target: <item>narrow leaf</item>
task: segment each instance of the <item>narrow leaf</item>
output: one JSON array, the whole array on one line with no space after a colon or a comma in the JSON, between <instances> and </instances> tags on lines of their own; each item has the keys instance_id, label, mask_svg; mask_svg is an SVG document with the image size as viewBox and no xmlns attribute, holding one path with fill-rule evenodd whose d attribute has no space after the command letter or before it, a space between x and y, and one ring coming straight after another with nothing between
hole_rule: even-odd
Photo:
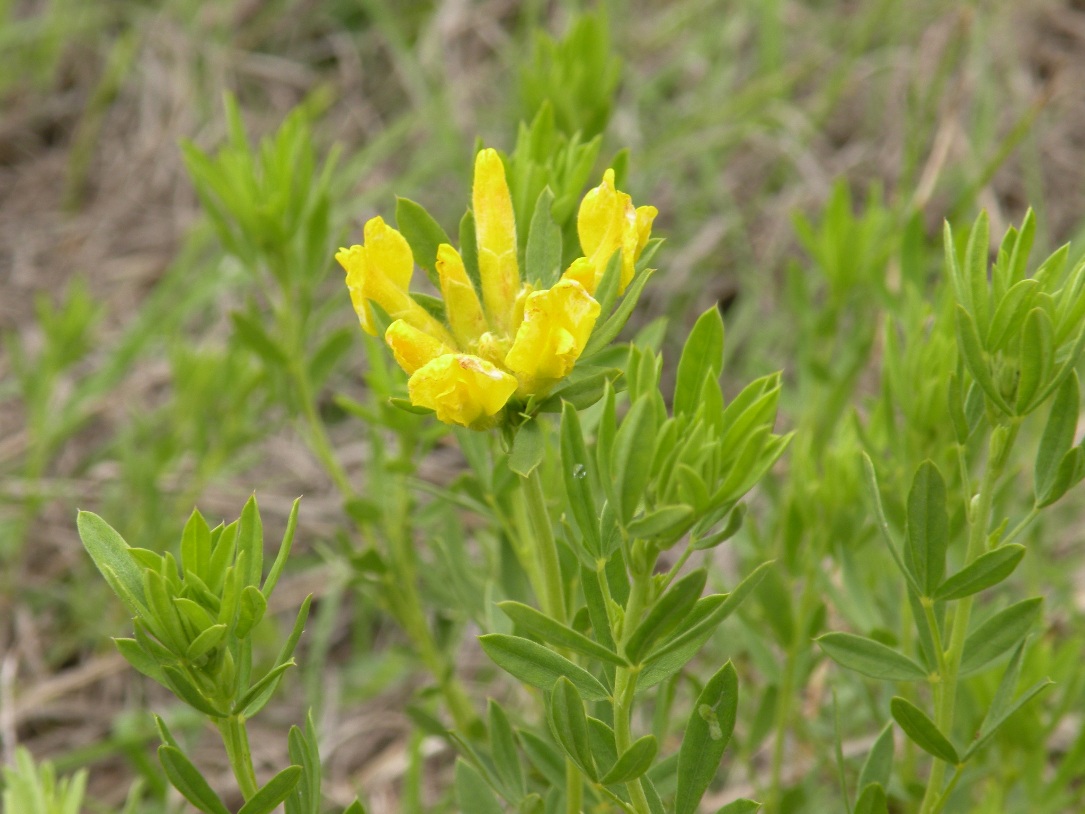
<instances>
[{"instance_id":1,"label":"narrow leaf","mask_svg":"<svg viewBox=\"0 0 1085 814\"><path fill-rule=\"evenodd\" d=\"M595 557L602 556L598 514L593 493L594 463L587 451L578 415L574 408L566 402L563 406L560 433L560 442L562 473L568 504L582 536L586 550Z\"/></svg>"},{"instance_id":2,"label":"narrow leaf","mask_svg":"<svg viewBox=\"0 0 1085 814\"><path fill-rule=\"evenodd\" d=\"M541 288L550 288L559 278L561 273L562 253L562 236L560 227L553 219L551 212L554 196L549 187L544 187L537 200L530 225L525 253L526 278L530 281L538 281Z\"/></svg>"},{"instance_id":3,"label":"narrow leaf","mask_svg":"<svg viewBox=\"0 0 1085 814\"><path fill-rule=\"evenodd\" d=\"M952 765L957 765L960 761L956 750L947 738L927 715L907 700L898 696L891 700L891 714L908 737L919 746L933 756Z\"/></svg>"},{"instance_id":4,"label":"narrow leaf","mask_svg":"<svg viewBox=\"0 0 1085 814\"><path fill-rule=\"evenodd\" d=\"M932 595L944 576L946 550L948 539L948 516L946 506L946 488L941 474L932 461L923 462L916 472L908 497L908 523L907 532L909 560L914 574L926 597Z\"/></svg>"},{"instance_id":5,"label":"narrow leaf","mask_svg":"<svg viewBox=\"0 0 1085 814\"><path fill-rule=\"evenodd\" d=\"M877 641L852 634L838 632L826 634L816 639L823 650L838 663L847 668L876 679L899 681L915 681L928 679L926 671L910 658Z\"/></svg>"},{"instance_id":6,"label":"narrow leaf","mask_svg":"<svg viewBox=\"0 0 1085 814\"><path fill-rule=\"evenodd\" d=\"M729 660L707 683L699 696L688 720L679 753L677 776L677 788L674 806L674 814L695 814L706 790L718 771L720 762L733 731L737 709L738 691L737 673Z\"/></svg>"},{"instance_id":7,"label":"narrow leaf","mask_svg":"<svg viewBox=\"0 0 1085 814\"><path fill-rule=\"evenodd\" d=\"M474 814L503 814L504 810L493 792L476 769L472 767L461 758L456 760L455 771L455 797L458 810L462 812L470 812Z\"/></svg>"},{"instance_id":8,"label":"narrow leaf","mask_svg":"<svg viewBox=\"0 0 1085 814\"><path fill-rule=\"evenodd\" d=\"M302 774L302 766L292 765L279 772L239 809L238 814L268 814L280 804L297 786Z\"/></svg>"},{"instance_id":9,"label":"narrow leaf","mask_svg":"<svg viewBox=\"0 0 1085 814\"><path fill-rule=\"evenodd\" d=\"M959 674L963 677L975 673L1020 642L1041 614L1042 598L1036 597L1019 602L992 616L969 634L965 641Z\"/></svg>"},{"instance_id":10,"label":"narrow leaf","mask_svg":"<svg viewBox=\"0 0 1085 814\"><path fill-rule=\"evenodd\" d=\"M638 778L648 771L658 752L658 744L655 736L648 734L634 741L626 751L622 753L600 782L605 785L629 782Z\"/></svg>"},{"instance_id":11,"label":"narrow leaf","mask_svg":"<svg viewBox=\"0 0 1085 814\"><path fill-rule=\"evenodd\" d=\"M714 306L700 315L686 341L678 365L673 404L674 415L692 414L699 404L701 391L706 380L718 378L723 365L724 325L718 308Z\"/></svg>"},{"instance_id":12,"label":"narrow leaf","mask_svg":"<svg viewBox=\"0 0 1085 814\"><path fill-rule=\"evenodd\" d=\"M529 420L517 429L508 460L509 469L523 477L527 477L541 464L545 450L545 437L540 423L536 420Z\"/></svg>"},{"instance_id":13,"label":"narrow leaf","mask_svg":"<svg viewBox=\"0 0 1085 814\"><path fill-rule=\"evenodd\" d=\"M197 769L178 748L168 745L159 746L158 755L161 763L171 784L191 803L206 814L231 814L226 807Z\"/></svg>"},{"instance_id":14,"label":"narrow leaf","mask_svg":"<svg viewBox=\"0 0 1085 814\"><path fill-rule=\"evenodd\" d=\"M437 221L419 204L407 198L397 197L395 215L397 227L409 244L415 263L425 271L434 285L439 287L439 281L436 271L436 258L439 245L443 243L451 245L452 241Z\"/></svg>"},{"instance_id":15,"label":"narrow leaf","mask_svg":"<svg viewBox=\"0 0 1085 814\"><path fill-rule=\"evenodd\" d=\"M654 645L677 627L688 614L702 594L707 578L707 571L702 568L690 573L673 583L670 587L653 605L646 616L628 638L625 645L625 655L632 664L638 664Z\"/></svg>"},{"instance_id":16,"label":"narrow leaf","mask_svg":"<svg viewBox=\"0 0 1085 814\"><path fill-rule=\"evenodd\" d=\"M566 649L619 666L627 666L627 662L611 650L529 606L513 601L497 602L499 608L515 623L528 633L554 645Z\"/></svg>"},{"instance_id":17,"label":"narrow leaf","mask_svg":"<svg viewBox=\"0 0 1085 814\"><path fill-rule=\"evenodd\" d=\"M594 781L598 781L598 773L589 743L588 726L583 700L572 683L563 676L557 679L552 692L548 709L550 725L559 744L588 778Z\"/></svg>"},{"instance_id":18,"label":"narrow leaf","mask_svg":"<svg viewBox=\"0 0 1085 814\"><path fill-rule=\"evenodd\" d=\"M869 784L874 783L887 787L890 780L893 760L894 748L893 728L891 722L886 724L872 746L860 771L859 788L864 790Z\"/></svg>"},{"instance_id":19,"label":"narrow leaf","mask_svg":"<svg viewBox=\"0 0 1085 814\"><path fill-rule=\"evenodd\" d=\"M101 573L133 616L143 615L144 607L143 577L140 570L129 554L129 547L120 535L97 514L81 510L77 516L77 526L81 541Z\"/></svg>"},{"instance_id":20,"label":"narrow leaf","mask_svg":"<svg viewBox=\"0 0 1085 814\"><path fill-rule=\"evenodd\" d=\"M1025 547L1015 544L1009 544L995 549L982 555L960 571L948 578L935 590L933 598L937 601L957 600L977 593L1001 582L1011 575L1025 554Z\"/></svg>"},{"instance_id":21,"label":"narrow leaf","mask_svg":"<svg viewBox=\"0 0 1085 814\"><path fill-rule=\"evenodd\" d=\"M523 682L541 689L550 690L559 677L566 677L576 686L582 697L591 700L602 700L609 697L609 693L598 680L584 669L541 645L524 638L502 634L487 634L478 638L486 654L500 667Z\"/></svg>"}]
</instances>

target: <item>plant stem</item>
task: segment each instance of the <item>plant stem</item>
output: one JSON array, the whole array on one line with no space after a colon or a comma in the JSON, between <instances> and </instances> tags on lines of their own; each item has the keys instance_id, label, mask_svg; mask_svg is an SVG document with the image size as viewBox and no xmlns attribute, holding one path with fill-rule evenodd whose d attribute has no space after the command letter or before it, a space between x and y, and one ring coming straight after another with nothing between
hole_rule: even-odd
<instances>
[{"instance_id":1,"label":"plant stem","mask_svg":"<svg viewBox=\"0 0 1085 814\"><path fill-rule=\"evenodd\" d=\"M255 795L258 789L248 738L245 718L239 714L218 721L218 725L231 767L243 797L247 802Z\"/></svg>"},{"instance_id":2,"label":"plant stem","mask_svg":"<svg viewBox=\"0 0 1085 814\"><path fill-rule=\"evenodd\" d=\"M557 546L545 500L539 468L535 468L526 478L521 478L530 524L535 536L535 549L543 582L544 594L539 598L546 613L561 624L565 624L567 620L564 585L561 573Z\"/></svg>"},{"instance_id":3,"label":"plant stem","mask_svg":"<svg viewBox=\"0 0 1085 814\"><path fill-rule=\"evenodd\" d=\"M583 802L583 784L579 769L571 759L567 758L565 768L566 790L566 814L581 814Z\"/></svg>"},{"instance_id":4,"label":"plant stem","mask_svg":"<svg viewBox=\"0 0 1085 814\"><path fill-rule=\"evenodd\" d=\"M640 665L616 668L613 707L616 752L621 756L632 744L631 725L631 715ZM649 584L654 566L652 562L644 571L631 567L631 587L624 614L619 652L623 652L625 645L638 624L645 609ZM650 806L639 778L625 784L636 814L650 814ZM606 580L606 575L599 569L598 574L601 582Z\"/></svg>"},{"instance_id":5,"label":"plant stem","mask_svg":"<svg viewBox=\"0 0 1085 814\"><path fill-rule=\"evenodd\" d=\"M983 476L973 505L969 507L969 534L965 558L962 567L966 567L985 552L994 494L1020 425L1020 418L1015 418L1006 426L997 426L988 441L988 455ZM936 724L942 733L950 738L953 727L959 671L975 596L970 596L960 599L954 611L948 648L944 654L944 666L935 695ZM942 789L947 763L937 759L932 766L925 794L920 809L920 814L934 814L941 809L947 791Z\"/></svg>"}]
</instances>

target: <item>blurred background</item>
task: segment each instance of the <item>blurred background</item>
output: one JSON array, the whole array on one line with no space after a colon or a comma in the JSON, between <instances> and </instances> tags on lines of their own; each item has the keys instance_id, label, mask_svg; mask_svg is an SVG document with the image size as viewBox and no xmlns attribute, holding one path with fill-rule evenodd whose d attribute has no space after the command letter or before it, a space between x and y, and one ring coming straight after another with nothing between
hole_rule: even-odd
<instances>
[{"instance_id":1,"label":"blurred background","mask_svg":"<svg viewBox=\"0 0 1085 814\"><path fill-rule=\"evenodd\" d=\"M816 217L833 199L846 208L877 202L881 219L837 257L877 255L881 232L909 226L936 244L944 217L968 222L985 207L996 235L1034 206L1041 252L1081 236L1085 211L1085 4L1077 0L972 3L820 0L611 0L597 4L548 0L161 0L0 0L0 757L9 762L18 743L66 771L89 765L92 811L122 804L135 777L160 792L144 693L153 692L109 646L125 620L77 542L75 507L99 511L135 546L169 548L196 502L208 517L233 517L249 492L258 491L271 537L280 532L293 497L304 492L296 567L281 589L283 608L312 591L318 596L294 697L269 709L259 723L277 732L319 699L331 798L347 800L364 787L374 812L395 811L414 733L402 709L412 690L412 669L397 634L321 550L339 546L344 508L330 481L293 428L292 417L231 315L261 312L263 297L197 196L181 145L212 153L230 140L228 93L252 143L275 131L292 111L318 166L334 150L339 160L327 181L328 231L341 246L359 241L364 220L394 211L396 194L422 202L451 233L467 199L476 140L511 151L519 125L549 103L559 132L603 139L591 185L623 147L627 190L661 210L653 234L667 238L635 323L668 317L664 353L672 353L699 311L718 302L727 320L729 365L737 377L788 368L797 349L787 301L819 258L816 242L795 220ZM366 353L330 250L308 274L324 331L348 329L324 375L320 409L348 472L363 472L372 441L346 420L332 393L362 393ZM423 466L422 477L447 481L460 465L457 453L441 445ZM283 210L275 190L256 190L254 212ZM284 195L303 201L311 178L298 176ZM433 777L451 764L436 754ZM278 735L257 749L281 749Z\"/></svg>"}]
</instances>

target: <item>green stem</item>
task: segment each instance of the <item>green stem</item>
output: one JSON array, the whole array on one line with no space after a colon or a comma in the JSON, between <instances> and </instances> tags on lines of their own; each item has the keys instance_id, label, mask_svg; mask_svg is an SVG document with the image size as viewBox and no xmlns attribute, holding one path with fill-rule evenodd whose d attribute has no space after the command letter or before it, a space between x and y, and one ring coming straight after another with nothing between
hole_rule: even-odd
<instances>
[{"instance_id":1,"label":"green stem","mask_svg":"<svg viewBox=\"0 0 1085 814\"><path fill-rule=\"evenodd\" d=\"M988 442L988 456L983 477L974 502L969 508L969 535L963 568L968 566L986 550L987 537L995 491L1020 425L1020 419L1015 417L1007 427L997 426ZM940 731L948 737L952 734L960 666L968 631L975 596L968 596L958 601L953 617L948 648L945 652L938 690L935 694L935 721ZM933 763L919 814L933 814L940 810L946 793L943 788L947 763L937 760Z\"/></svg>"},{"instance_id":2,"label":"green stem","mask_svg":"<svg viewBox=\"0 0 1085 814\"><path fill-rule=\"evenodd\" d=\"M240 790L245 800L249 800L256 794L258 787L251 755L245 719L242 715L234 715L218 721L218 725L228 758Z\"/></svg>"},{"instance_id":3,"label":"green stem","mask_svg":"<svg viewBox=\"0 0 1085 814\"><path fill-rule=\"evenodd\" d=\"M543 584L544 594L539 598L546 613L561 624L565 624L567 620L564 584L562 578L557 546L545 500L538 466L526 478L522 478L523 491L526 501L528 517L535 537L535 548Z\"/></svg>"},{"instance_id":4,"label":"green stem","mask_svg":"<svg viewBox=\"0 0 1085 814\"><path fill-rule=\"evenodd\" d=\"M566 814L581 814L583 803L583 783L579 769L573 761L567 758L565 767L566 781Z\"/></svg>"},{"instance_id":5,"label":"green stem","mask_svg":"<svg viewBox=\"0 0 1085 814\"><path fill-rule=\"evenodd\" d=\"M632 745L631 725L632 710L640 664L630 667L620 667L616 669L613 707L616 751L620 756ZM631 585L622 623L621 642L621 652L639 622L645 609L653 565L641 571L631 567ZM639 778L625 784L636 814L650 814L650 806ZM605 582L607 576L599 569L598 574L601 582Z\"/></svg>"}]
</instances>

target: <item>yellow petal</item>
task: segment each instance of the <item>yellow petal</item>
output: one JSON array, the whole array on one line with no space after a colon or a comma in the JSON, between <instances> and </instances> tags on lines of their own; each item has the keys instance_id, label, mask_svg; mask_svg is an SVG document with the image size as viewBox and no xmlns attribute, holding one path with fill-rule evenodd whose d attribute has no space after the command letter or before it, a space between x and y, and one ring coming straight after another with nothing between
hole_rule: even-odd
<instances>
[{"instance_id":1,"label":"yellow petal","mask_svg":"<svg viewBox=\"0 0 1085 814\"><path fill-rule=\"evenodd\" d=\"M562 276L562 280L573 280L580 283L590 295L594 295L597 286L596 267L589 257L580 257L573 261Z\"/></svg>"},{"instance_id":2,"label":"yellow petal","mask_svg":"<svg viewBox=\"0 0 1085 814\"><path fill-rule=\"evenodd\" d=\"M652 223L658 211L654 207L646 206L635 210L630 195L615 189L613 169L607 169L600 185L586 193L579 209L577 227L582 249L594 266L594 283L584 286L593 294L614 252L622 251L619 285L619 293L623 293L634 276L636 261L649 238ZM580 268L573 275L566 271L566 276L586 282L587 268Z\"/></svg>"},{"instance_id":3,"label":"yellow petal","mask_svg":"<svg viewBox=\"0 0 1085 814\"><path fill-rule=\"evenodd\" d=\"M449 323L456 340L461 348L467 348L489 329L476 292L466 272L462 258L454 248L446 243L438 246L436 266Z\"/></svg>"},{"instance_id":4,"label":"yellow petal","mask_svg":"<svg viewBox=\"0 0 1085 814\"><path fill-rule=\"evenodd\" d=\"M454 349L400 319L391 324L385 334L386 342L392 350L396 361L406 373L412 374L425 365L440 356L455 353Z\"/></svg>"},{"instance_id":5,"label":"yellow petal","mask_svg":"<svg viewBox=\"0 0 1085 814\"><path fill-rule=\"evenodd\" d=\"M505 361L506 366L515 373L520 381L520 392L526 394L543 392L571 371L587 343L600 311L600 306L579 282L569 279L559 281L552 289L535 292L527 298L523 321Z\"/></svg>"},{"instance_id":6,"label":"yellow petal","mask_svg":"<svg viewBox=\"0 0 1085 814\"><path fill-rule=\"evenodd\" d=\"M408 288L413 271L413 258L408 244L401 234L385 224L381 218L376 217L366 223L364 229L366 243L339 250L335 256L346 272L346 282L353 305L363 329L371 335L376 335L378 326L370 303L375 301L393 320L401 319L447 345L455 346L455 341L445 326L426 311L410 296Z\"/></svg>"},{"instance_id":7,"label":"yellow petal","mask_svg":"<svg viewBox=\"0 0 1085 814\"><path fill-rule=\"evenodd\" d=\"M369 263L374 270L383 274L398 288L405 292L408 291L414 267L413 255L408 243L401 233L389 226L379 216L371 219L364 225L364 243Z\"/></svg>"},{"instance_id":8,"label":"yellow petal","mask_svg":"<svg viewBox=\"0 0 1085 814\"><path fill-rule=\"evenodd\" d=\"M502 162L495 150L488 148L478 152L475 164L472 204L476 228L479 267L483 301L490 326L501 332L508 332L510 312L520 287L517 259L517 242L513 206Z\"/></svg>"},{"instance_id":9,"label":"yellow petal","mask_svg":"<svg viewBox=\"0 0 1085 814\"><path fill-rule=\"evenodd\" d=\"M581 246L586 256L594 255L613 230L614 215L618 204L617 193L614 184L614 173L612 169L606 169L601 185L588 191L582 200L578 213L577 226Z\"/></svg>"},{"instance_id":10,"label":"yellow petal","mask_svg":"<svg viewBox=\"0 0 1085 814\"><path fill-rule=\"evenodd\" d=\"M438 419L446 423L481 429L495 424L495 417L503 408L517 388L516 379L485 360L475 356L463 354L447 354L436 358L417 370L408 381L409 396L414 405L435 410Z\"/></svg>"}]
</instances>

